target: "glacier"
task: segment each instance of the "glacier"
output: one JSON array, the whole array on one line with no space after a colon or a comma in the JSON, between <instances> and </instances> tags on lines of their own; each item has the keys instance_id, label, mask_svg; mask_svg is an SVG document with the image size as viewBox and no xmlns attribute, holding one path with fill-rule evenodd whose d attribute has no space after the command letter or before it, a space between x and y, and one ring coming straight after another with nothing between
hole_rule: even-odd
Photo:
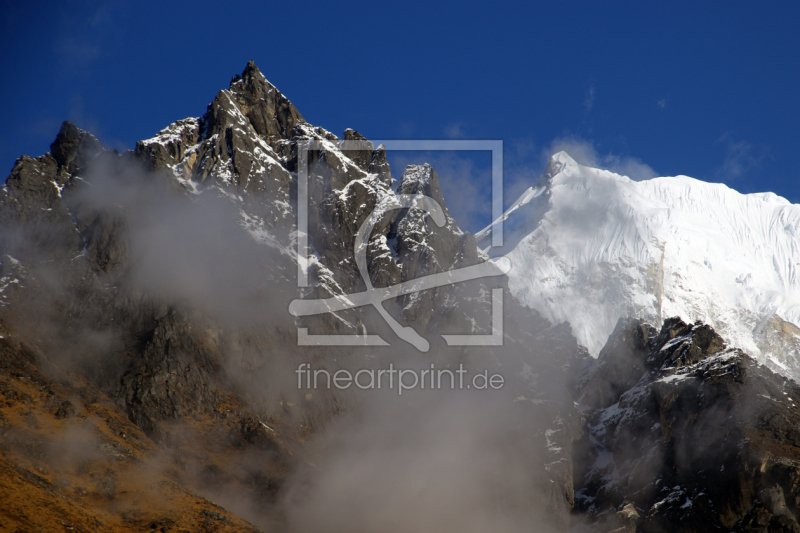
<instances>
[{"instance_id":1,"label":"glacier","mask_svg":"<svg viewBox=\"0 0 800 533\"><path fill-rule=\"evenodd\" d=\"M684 176L660 177L638 182L609 171L579 165L564 151L552 156L544 173L503 215L504 247L490 247L492 225L475 234L480 246L492 257L504 256L510 260L509 289L515 298L555 323L568 322L576 338L596 357L620 318L629 316L646 319L658 327L667 317L678 316L687 322L702 321L713 326L728 342L730 347L740 348L779 373L800 380L800 246L800 206L772 193L742 194L720 183L710 183Z\"/></svg>"}]
</instances>

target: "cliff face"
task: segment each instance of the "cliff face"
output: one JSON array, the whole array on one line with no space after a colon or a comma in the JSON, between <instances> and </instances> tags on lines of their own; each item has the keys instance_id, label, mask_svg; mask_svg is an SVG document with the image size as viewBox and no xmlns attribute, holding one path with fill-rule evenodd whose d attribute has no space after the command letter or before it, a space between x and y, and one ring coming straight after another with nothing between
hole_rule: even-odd
<instances>
[{"instance_id":1,"label":"cliff face","mask_svg":"<svg viewBox=\"0 0 800 533\"><path fill-rule=\"evenodd\" d=\"M574 449L582 464L576 471L576 511L589 517L596 530L668 531L798 531L798 476L800 472L800 434L797 429L800 417L795 398L800 392L798 384L772 372L739 350L727 348L722 338L706 325L685 323L679 319L666 320L660 332L640 320L621 321L597 360L588 365L579 378L577 389L588 431Z\"/></svg>"}]
</instances>

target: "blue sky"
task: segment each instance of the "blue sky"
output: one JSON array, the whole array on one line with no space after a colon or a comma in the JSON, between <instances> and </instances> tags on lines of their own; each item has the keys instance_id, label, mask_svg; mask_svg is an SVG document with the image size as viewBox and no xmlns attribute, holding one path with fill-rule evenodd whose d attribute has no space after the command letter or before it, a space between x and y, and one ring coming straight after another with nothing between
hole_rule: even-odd
<instances>
[{"instance_id":1,"label":"blue sky","mask_svg":"<svg viewBox=\"0 0 800 533\"><path fill-rule=\"evenodd\" d=\"M703 180L723 182L742 192L771 191L800 204L800 132L800 3L710 2L559 2L515 4L465 2L323 3L132 3L84 1L5 5L2 12L3 122L0 161L7 175L19 154L38 155L47 151L63 119L95 133L107 146L126 149L177 119L202 114L210 100L253 58L267 78L294 102L308 121L339 134L351 126L369 138L433 138L504 139L508 201L537 176L551 150L564 147L576 158L640 176L685 174ZM474 232L489 216L468 199L485 197L488 188L473 184L488 175L483 157L440 160L446 194Z\"/></svg>"}]
</instances>

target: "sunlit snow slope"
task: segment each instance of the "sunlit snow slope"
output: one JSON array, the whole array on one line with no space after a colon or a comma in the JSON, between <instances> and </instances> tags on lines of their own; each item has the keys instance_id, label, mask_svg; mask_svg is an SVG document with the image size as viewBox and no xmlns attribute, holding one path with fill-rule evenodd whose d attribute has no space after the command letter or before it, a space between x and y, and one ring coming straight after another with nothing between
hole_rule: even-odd
<instances>
[{"instance_id":1,"label":"sunlit snow slope","mask_svg":"<svg viewBox=\"0 0 800 533\"><path fill-rule=\"evenodd\" d=\"M580 166L563 151L553 156L544 175L514 203L504 215L505 247L486 250L492 256L505 255L513 263L509 284L513 296L555 322L569 321L576 337L596 356L621 316L643 317L659 325L662 319L676 315L688 321L701 320L714 326L732 346L741 348L785 375L800 378L800 303L800 207L772 193L742 195L722 184L708 183L683 176L658 178L637 182L611 172ZM490 246L491 226L477 234L482 249Z\"/></svg>"}]
</instances>

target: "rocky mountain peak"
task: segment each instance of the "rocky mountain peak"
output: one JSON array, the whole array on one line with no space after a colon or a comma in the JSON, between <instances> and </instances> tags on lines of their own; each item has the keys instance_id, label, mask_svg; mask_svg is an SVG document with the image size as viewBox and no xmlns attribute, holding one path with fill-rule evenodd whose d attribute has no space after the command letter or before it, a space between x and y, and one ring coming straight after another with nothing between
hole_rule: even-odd
<instances>
[{"instance_id":1,"label":"rocky mountain peak","mask_svg":"<svg viewBox=\"0 0 800 533\"><path fill-rule=\"evenodd\" d=\"M646 362L656 368L678 368L694 364L721 351L726 347L723 339L709 326L698 322L694 324L687 324L677 316L664 321L660 335L652 343L660 348Z\"/></svg>"},{"instance_id":2,"label":"rocky mountain peak","mask_svg":"<svg viewBox=\"0 0 800 533\"><path fill-rule=\"evenodd\" d=\"M352 161L362 170L368 173L378 175L382 183L390 186L392 179L391 170L386 158L385 146L379 145L376 150L373 143L367 139L357 131L347 128L343 133L343 137L344 141L356 141L361 145L359 150L342 150L342 153Z\"/></svg>"},{"instance_id":3,"label":"rocky mountain peak","mask_svg":"<svg viewBox=\"0 0 800 533\"><path fill-rule=\"evenodd\" d=\"M515 202L503 216L505 249L492 252L525 267L512 270L510 286L516 297L555 322L568 321L579 342L595 357L620 317L635 316L658 326L668 316L680 316L687 324L700 320L716 329L732 347L740 348L788 377L800 378L800 336L794 333L800 320L800 278L793 267L800 259L795 229L800 225L800 207L757 194L743 194L723 186L679 176L639 181L605 170L579 165L563 151L552 157L543 176ZM489 228L479 233L481 247L488 247Z\"/></svg>"},{"instance_id":4,"label":"rocky mountain peak","mask_svg":"<svg viewBox=\"0 0 800 533\"><path fill-rule=\"evenodd\" d=\"M241 76L243 78L247 78L255 76L260 76L261 78L265 78L258 67L255 64L254 60L250 59L248 62Z\"/></svg>"},{"instance_id":5,"label":"rocky mountain peak","mask_svg":"<svg viewBox=\"0 0 800 533\"><path fill-rule=\"evenodd\" d=\"M50 147L50 152L60 167L66 167L68 172L73 173L82 168L99 153L104 150L101 144L92 134L80 129L70 121L64 121L56 138Z\"/></svg>"},{"instance_id":6,"label":"rocky mountain peak","mask_svg":"<svg viewBox=\"0 0 800 533\"><path fill-rule=\"evenodd\" d=\"M343 134L344 141L358 141L353 144L359 144L363 146L363 150L342 150L343 154L354 162L360 168L366 172L370 172L370 165L372 158L372 153L374 150L374 145L358 132L348 127Z\"/></svg>"},{"instance_id":7,"label":"rocky mountain peak","mask_svg":"<svg viewBox=\"0 0 800 533\"><path fill-rule=\"evenodd\" d=\"M257 133L268 141L289 138L297 123L306 121L293 104L266 79L252 60L247 65L241 75L233 78L229 89L233 96L236 103L250 122Z\"/></svg>"}]
</instances>

